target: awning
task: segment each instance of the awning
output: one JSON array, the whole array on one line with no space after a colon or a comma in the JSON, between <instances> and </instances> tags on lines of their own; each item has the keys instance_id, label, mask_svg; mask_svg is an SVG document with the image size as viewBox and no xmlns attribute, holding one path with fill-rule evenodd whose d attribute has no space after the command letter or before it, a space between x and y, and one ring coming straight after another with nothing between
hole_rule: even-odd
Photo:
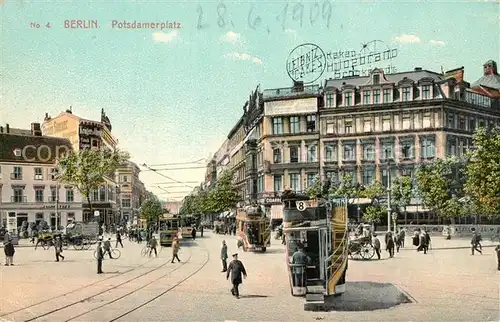
<instances>
[{"instance_id":1,"label":"awning","mask_svg":"<svg viewBox=\"0 0 500 322\"><path fill-rule=\"evenodd\" d=\"M283 205L272 205L271 208L271 219L283 219Z\"/></svg>"}]
</instances>

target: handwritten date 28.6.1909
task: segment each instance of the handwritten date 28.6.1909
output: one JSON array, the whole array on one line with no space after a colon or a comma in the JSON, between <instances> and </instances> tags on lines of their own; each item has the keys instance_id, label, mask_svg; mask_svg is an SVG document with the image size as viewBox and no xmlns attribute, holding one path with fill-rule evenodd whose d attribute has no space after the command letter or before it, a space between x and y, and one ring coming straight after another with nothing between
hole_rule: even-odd
<instances>
[{"instance_id":1,"label":"handwritten date 28.6.1909","mask_svg":"<svg viewBox=\"0 0 500 322\"><path fill-rule=\"evenodd\" d=\"M269 14L266 10L260 11L258 5L251 5L246 15L247 19L246 26L235 26L230 13L229 7L221 1L214 9L216 9L206 15L202 6L198 5L196 12L198 17L197 26L199 30L211 27L211 24L216 24L219 28L242 27L248 27L255 30L266 30L270 33L271 24L277 23L283 31L289 28L294 28L308 26L314 27L322 25L330 29L333 10L333 6L331 0L324 0L304 4L300 2L294 3L285 3L275 18L271 17L267 18L263 16Z\"/></svg>"}]
</instances>

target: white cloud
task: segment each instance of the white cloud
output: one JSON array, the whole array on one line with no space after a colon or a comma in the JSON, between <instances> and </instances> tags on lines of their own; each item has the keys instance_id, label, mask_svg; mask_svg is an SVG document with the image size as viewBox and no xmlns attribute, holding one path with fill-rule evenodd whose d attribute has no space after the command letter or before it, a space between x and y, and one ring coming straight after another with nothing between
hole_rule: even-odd
<instances>
[{"instance_id":1,"label":"white cloud","mask_svg":"<svg viewBox=\"0 0 500 322\"><path fill-rule=\"evenodd\" d=\"M173 31L168 33L158 32L153 33L153 40L156 42L168 43L172 41L178 37L178 33L177 31Z\"/></svg>"},{"instance_id":2,"label":"white cloud","mask_svg":"<svg viewBox=\"0 0 500 322\"><path fill-rule=\"evenodd\" d=\"M241 36L240 34L230 31L220 37L220 40L224 42L229 42L234 43L240 40Z\"/></svg>"},{"instance_id":3,"label":"white cloud","mask_svg":"<svg viewBox=\"0 0 500 322\"><path fill-rule=\"evenodd\" d=\"M233 52L233 53L228 54L224 55L224 57L229 59L246 61L250 61L257 64L262 64L263 62L260 58L244 53Z\"/></svg>"},{"instance_id":4,"label":"white cloud","mask_svg":"<svg viewBox=\"0 0 500 322\"><path fill-rule=\"evenodd\" d=\"M419 37L414 35L407 34L403 34L399 36L397 36L393 39L397 42L402 43L420 43L421 41Z\"/></svg>"},{"instance_id":5,"label":"white cloud","mask_svg":"<svg viewBox=\"0 0 500 322\"><path fill-rule=\"evenodd\" d=\"M446 45L447 44L443 41L439 40L431 40L428 42L432 45L438 46L442 47Z\"/></svg>"}]
</instances>

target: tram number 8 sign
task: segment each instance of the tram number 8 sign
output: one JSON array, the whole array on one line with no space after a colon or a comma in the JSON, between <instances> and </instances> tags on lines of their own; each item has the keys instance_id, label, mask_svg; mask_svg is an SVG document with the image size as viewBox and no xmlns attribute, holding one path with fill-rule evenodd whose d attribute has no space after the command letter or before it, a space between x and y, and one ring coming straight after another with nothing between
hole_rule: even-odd
<instances>
[{"instance_id":1,"label":"tram number 8 sign","mask_svg":"<svg viewBox=\"0 0 500 322\"><path fill-rule=\"evenodd\" d=\"M298 201L297 203L296 201L296 206L297 210L301 211L305 211L308 206L307 202L303 201Z\"/></svg>"}]
</instances>

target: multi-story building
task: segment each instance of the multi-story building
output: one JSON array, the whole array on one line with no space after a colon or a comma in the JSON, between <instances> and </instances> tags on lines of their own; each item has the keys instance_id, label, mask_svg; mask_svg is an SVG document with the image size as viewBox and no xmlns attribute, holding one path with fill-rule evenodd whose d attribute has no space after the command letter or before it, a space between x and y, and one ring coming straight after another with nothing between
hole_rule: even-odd
<instances>
[{"instance_id":1,"label":"multi-story building","mask_svg":"<svg viewBox=\"0 0 500 322\"><path fill-rule=\"evenodd\" d=\"M128 161L117 168L116 173L118 207L120 216L120 221L124 224L136 222L139 215L139 210L144 192L144 185L139 178L140 169L134 162Z\"/></svg>"},{"instance_id":2,"label":"multi-story building","mask_svg":"<svg viewBox=\"0 0 500 322\"><path fill-rule=\"evenodd\" d=\"M112 127L109 119L104 112L104 110L101 111L101 121L88 120L77 116L69 109L53 118L46 113L42 129L43 135L68 139L71 143L74 151L78 151L81 149L99 149L104 148L113 149L117 146L118 141L111 133ZM99 189L92 192L90 197L93 211L99 211L99 221L107 225L119 222L120 218L116 196L116 178L109 176L106 181ZM87 222L95 220L94 213L91 213L88 203L84 200L84 209L83 221Z\"/></svg>"},{"instance_id":3,"label":"multi-story building","mask_svg":"<svg viewBox=\"0 0 500 322\"><path fill-rule=\"evenodd\" d=\"M237 123L228 134L228 152L229 162L227 166L230 170L234 172L236 186L240 194L241 200L244 200L247 193L246 190L246 176L245 172L246 170L245 166L246 164L244 140L245 136L244 123L244 119L242 116Z\"/></svg>"},{"instance_id":4,"label":"multi-story building","mask_svg":"<svg viewBox=\"0 0 500 322\"><path fill-rule=\"evenodd\" d=\"M56 225L65 227L68 223L75 221L82 221L83 212L81 195L77 189L69 185L60 184L58 180L55 163L60 151L67 152L71 150L71 143L66 139L42 136L39 130L39 124L32 124L32 131L28 131L30 135L14 134L10 133L10 128L2 129L0 137L0 223L12 230L16 230L24 223L39 222L44 219L53 229Z\"/></svg>"}]
</instances>

